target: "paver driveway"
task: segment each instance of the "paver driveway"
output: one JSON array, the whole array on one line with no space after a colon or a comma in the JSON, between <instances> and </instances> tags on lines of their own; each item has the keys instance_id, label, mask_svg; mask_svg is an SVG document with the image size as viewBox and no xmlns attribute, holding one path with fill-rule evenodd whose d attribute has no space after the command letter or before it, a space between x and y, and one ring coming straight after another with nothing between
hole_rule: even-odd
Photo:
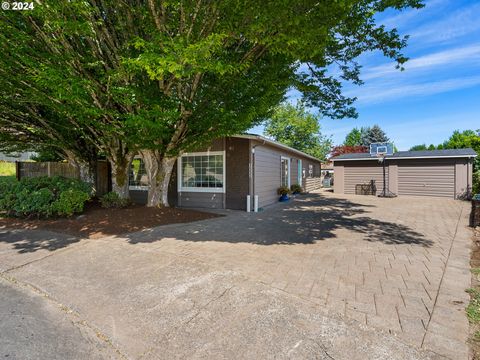
<instances>
[{"instance_id":1,"label":"paver driveway","mask_svg":"<svg viewBox=\"0 0 480 360\"><path fill-rule=\"evenodd\" d=\"M15 284L28 284L76 316L78 321L116 348L119 356L135 358L253 358L273 357L294 358L433 358L441 355L454 359L466 359L468 326L464 311L469 296L463 291L470 285L469 261L470 231L467 227L468 203L451 200L407 197L392 199L337 195L322 193L299 197L289 204L275 206L260 213L227 212L226 217L183 225L166 226L117 238L81 240L46 232L0 231L0 269L3 278Z\"/></svg>"}]
</instances>

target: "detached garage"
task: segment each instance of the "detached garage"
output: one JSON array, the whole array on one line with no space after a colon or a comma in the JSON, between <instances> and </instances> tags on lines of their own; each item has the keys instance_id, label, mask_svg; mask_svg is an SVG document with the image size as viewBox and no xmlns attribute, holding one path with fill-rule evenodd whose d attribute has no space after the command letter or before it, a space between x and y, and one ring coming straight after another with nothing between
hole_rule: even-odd
<instances>
[{"instance_id":1,"label":"detached garage","mask_svg":"<svg viewBox=\"0 0 480 360\"><path fill-rule=\"evenodd\" d=\"M451 198L461 198L471 191L472 181L473 160L477 155L473 149L449 149L447 150L415 151L401 151L385 157L385 173L387 190L397 195L446 197ZM334 184L335 193L356 194L360 186L370 186L374 189L373 194L379 194L383 189L383 165L376 157L366 153L357 153L353 154L344 154L333 158L335 179Z\"/></svg>"}]
</instances>

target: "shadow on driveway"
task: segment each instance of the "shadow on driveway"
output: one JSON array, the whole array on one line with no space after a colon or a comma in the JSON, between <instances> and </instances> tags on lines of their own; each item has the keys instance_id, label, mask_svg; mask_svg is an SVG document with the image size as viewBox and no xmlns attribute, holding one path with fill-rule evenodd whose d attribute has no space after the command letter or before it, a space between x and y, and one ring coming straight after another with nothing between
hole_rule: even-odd
<instances>
[{"instance_id":1,"label":"shadow on driveway","mask_svg":"<svg viewBox=\"0 0 480 360\"><path fill-rule=\"evenodd\" d=\"M174 238L187 241L215 241L233 243L248 243L262 245L280 244L284 245L297 244L309 244L337 237L335 231L341 229L362 234L365 241L380 242L387 244L411 244L430 247L433 242L407 226L377 219L369 215L369 209L376 206L357 203L345 199L323 196L319 194L307 194L299 197L290 204L275 205L260 213L249 213L238 211L229 212L228 216L203 221L150 228L145 230L119 236L128 240L131 244L156 242L164 238ZM0 243L10 244L20 253L34 252L38 250L46 250L53 251L67 246L81 239L70 235L51 232L38 231L0 230Z\"/></svg>"},{"instance_id":2,"label":"shadow on driveway","mask_svg":"<svg viewBox=\"0 0 480 360\"><path fill-rule=\"evenodd\" d=\"M42 231L4 230L0 230L0 243L10 244L19 253L28 253L35 252L39 250L43 250L54 251L69 246L69 245L80 241L81 239L73 236L59 233Z\"/></svg>"},{"instance_id":3,"label":"shadow on driveway","mask_svg":"<svg viewBox=\"0 0 480 360\"><path fill-rule=\"evenodd\" d=\"M131 244L152 242L167 238L190 241L216 241L234 243L248 243L264 245L280 244L284 245L295 244L309 244L337 237L336 230L342 229L364 235L363 240L373 242L381 242L387 244L409 244L430 247L433 242L407 226L377 219L369 215L369 209L376 206L357 203L344 199L323 196L319 194L307 194L299 197L293 202L282 207L278 205L272 207L261 213L234 212L227 217L172 227L160 227L129 234L125 236Z\"/></svg>"}]
</instances>

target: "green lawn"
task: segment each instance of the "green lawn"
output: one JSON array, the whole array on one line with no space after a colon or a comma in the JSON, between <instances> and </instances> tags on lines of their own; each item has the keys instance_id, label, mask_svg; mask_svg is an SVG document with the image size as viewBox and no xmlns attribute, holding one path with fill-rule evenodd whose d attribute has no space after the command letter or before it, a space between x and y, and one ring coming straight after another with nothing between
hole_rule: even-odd
<instances>
[{"instance_id":1,"label":"green lawn","mask_svg":"<svg viewBox=\"0 0 480 360\"><path fill-rule=\"evenodd\" d=\"M0 176L15 176L15 163L7 162L0 161Z\"/></svg>"}]
</instances>

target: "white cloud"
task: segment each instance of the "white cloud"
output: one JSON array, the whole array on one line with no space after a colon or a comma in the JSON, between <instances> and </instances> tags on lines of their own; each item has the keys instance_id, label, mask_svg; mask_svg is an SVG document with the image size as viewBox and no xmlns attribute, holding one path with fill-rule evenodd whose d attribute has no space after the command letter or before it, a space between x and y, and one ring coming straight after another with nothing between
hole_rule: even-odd
<instances>
[{"instance_id":1,"label":"white cloud","mask_svg":"<svg viewBox=\"0 0 480 360\"><path fill-rule=\"evenodd\" d=\"M412 59L409 60L404 66L406 70L405 75L413 71L426 70L430 70L437 67L457 65L463 63L480 63L480 43L462 47L449 49ZM367 80L377 78L396 73L399 73L399 70L395 68L395 63L391 62L391 63L370 68L366 68L366 70L362 76L362 80Z\"/></svg>"},{"instance_id":2,"label":"white cloud","mask_svg":"<svg viewBox=\"0 0 480 360\"><path fill-rule=\"evenodd\" d=\"M424 7L420 9L411 9L400 12L395 15L380 19L380 23L384 25L388 28L397 28L402 27L422 17L427 16L431 13L442 9L444 5L448 4L449 0L432 0L426 2Z\"/></svg>"},{"instance_id":3,"label":"white cloud","mask_svg":"<svg viewBox=\"0 0 480 360\"><path fill-rule=\"evenodd\" d=\"M478 18L480 13L480 3L478 3L454 12L447 16L437 21L431 22L418 28L410 33L412 40L420 40L424 42L436 43L444 41L449 41L454 39L474 32L480 29L480 22Z\"/></svg>"},{"instance_id":4,"label":"white cloud","mask_svg":"<svg viewBox=\"0 0 480 360\"><path fill-rule=\"evenodd\" d=\"M358 96L357 104L371 104L389 101L390 100L418 96L424 96L436 94L470 87L480 85L480 76L472 76L468 77L456 78L438 81L433 81L414 84L400 84L389 81L380 82L359 88L355 91L351 90L345 93L348 96Z\"/></svg>"}]
</instances>

